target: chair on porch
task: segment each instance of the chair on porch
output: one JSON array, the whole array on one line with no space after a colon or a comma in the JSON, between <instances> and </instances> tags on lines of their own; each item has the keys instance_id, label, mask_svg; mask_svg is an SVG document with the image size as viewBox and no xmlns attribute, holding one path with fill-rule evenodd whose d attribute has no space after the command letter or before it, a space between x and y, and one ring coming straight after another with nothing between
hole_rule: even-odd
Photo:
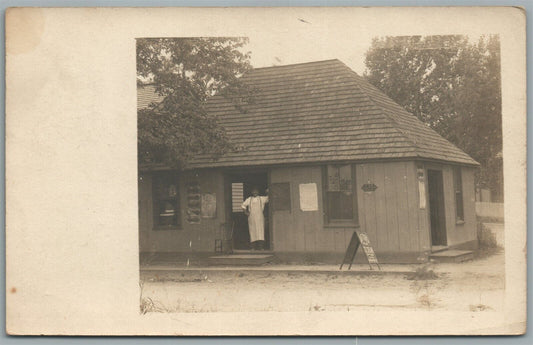
<instances>
[{"instance_id":1,"label":"chair on porch","mask_svg":"<svg viewBox=\"0 0 533 345\"><path fill-rule=\"evenodd\" d=\"M234 221L230 222L221 223L216 235L215 242L215 252L217 252L229 254L233 253L233 241Z\"/></svg>"}]
</instances>

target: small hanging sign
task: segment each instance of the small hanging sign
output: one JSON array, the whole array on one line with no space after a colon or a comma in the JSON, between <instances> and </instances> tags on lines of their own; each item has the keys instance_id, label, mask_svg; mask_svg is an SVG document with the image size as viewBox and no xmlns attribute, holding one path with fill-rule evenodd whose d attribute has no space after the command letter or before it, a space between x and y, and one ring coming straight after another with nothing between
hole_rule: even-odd
<instances>
[{"instance_id":1,"label":"small hanging sign","mask_svg":"<svg viewBox=\"0 0 533 345\"><path fill-rule=\"evenodd\" d=\"M370 183L370 182L363 185L362 185L361 189L365 192L373 192L378 188L374 183Z\"/></svg>"}]
</instances>

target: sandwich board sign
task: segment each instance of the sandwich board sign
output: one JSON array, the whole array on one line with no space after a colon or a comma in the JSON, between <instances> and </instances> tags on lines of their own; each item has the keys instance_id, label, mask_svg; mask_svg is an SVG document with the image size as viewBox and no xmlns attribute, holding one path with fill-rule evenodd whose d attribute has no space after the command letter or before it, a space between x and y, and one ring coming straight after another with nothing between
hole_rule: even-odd
<instances>
[{"instance_id":1,"label":"sandwich board sign","mask_svg":"<svg viewBox=\"0 0 533 345\"><path fill-rule=\"evenodd\" d=\"M342 262L339 269L342 270L343 264L349 264L348 270L349 268L350 270L357 251L360 246L361 246L367 259L370 269L374 269L372 265L376 265L380 271L381 269L374 251L370 243L368 236L365 232L360 232L354 231Z\"/></svg>"}]
</instances>

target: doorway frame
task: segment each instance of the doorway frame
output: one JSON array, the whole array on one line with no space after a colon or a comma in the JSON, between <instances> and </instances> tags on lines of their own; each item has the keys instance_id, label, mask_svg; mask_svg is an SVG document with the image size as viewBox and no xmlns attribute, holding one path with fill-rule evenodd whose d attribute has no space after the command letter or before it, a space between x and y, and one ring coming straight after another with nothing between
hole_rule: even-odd
<instances>
[{"instance_id":1,"label":"doorway frame","mask_svg":"<svg viewBox=\"0 0 533 345\"><path fill-rule=\"evenodd\" d=\"M425 170L427 185L427 204L428 208L427 210L428 224L429 236L431 252L433 252L433 247L437 246L448 247L448 237L446 219L446 205L444 177L444 171L443 167L438 166L428 165ZM437 172L440 176L440 184L442 191L439 202L442 213L439 218L439 222L441 223L444 239L445 244L433 244L433 229L431 221L431 211L432 209L430 199L430 180L429 176L431 171Z\"/></svg>"},{"instance_id":2,"label":"doorway frame","mask_svg":"<svg viewBox=\"0 0 533 345\"><path fill-rule=\"evenodd\" d=\"M271 169L262 167L257 168L255 167L250 168L236 167L231 168L227 168L223 170L224 181L225 205L225 211L224 211L226 223L233 221L232 216L232 190L231 186L232 180L235 176L248 174L266 174L267 188L269 188L271 183ZM273 231L273 214L272 209L270 206L271 200L269 200L268 212L264 215L268 218L268 225L265 229L265 232L268 232L268 242L265 240L265 246L267 249L263 252L271 252L274 250ZM241 249L237 249L238 252L252 252L251 250Z\"/></svg>"}]
</instances>

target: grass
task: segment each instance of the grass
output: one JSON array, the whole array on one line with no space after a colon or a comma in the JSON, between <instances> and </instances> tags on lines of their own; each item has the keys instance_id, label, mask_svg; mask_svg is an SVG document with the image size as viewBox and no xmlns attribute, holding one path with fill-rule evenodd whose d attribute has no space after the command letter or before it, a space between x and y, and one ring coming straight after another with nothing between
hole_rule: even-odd
<instances>
[{"instance_id":1,"label":"grass","mask_svg":"<svg viewBox=\"0 0 533 345\"><path fill-rule=\"evenodd\" d=\"M481 259L486 258L499 253L503 251L503 248L496 246L482 246L480 245L476 251L474 253L474 259Z\"/></svg>"},{"instance_id":2,"label":"grass","mask_svg":"<svg viewBox=\"0 0 533 345\"><path fill-rule=\"evenodd\" d=\"M499 247L496 240L495 236L490 231L490 229L486 228L481 221L478 221L477 229L478 243L478 247L474 254L474 259L482 259L496 254L501 252L504 248Z\"/></svg>"},{"instance_id":3,"label":"grass","mask_svg":"<svg viewBox=\"0 0 533 345\"><path fill-rule=\"evenodd\" d=\"M439 275L433 271L432 267L431 269L431 264L426 264L424 265L416 268L416 270L407 274L406 280L431 280L438 279Z\"/></svg>"}]
</instances>

